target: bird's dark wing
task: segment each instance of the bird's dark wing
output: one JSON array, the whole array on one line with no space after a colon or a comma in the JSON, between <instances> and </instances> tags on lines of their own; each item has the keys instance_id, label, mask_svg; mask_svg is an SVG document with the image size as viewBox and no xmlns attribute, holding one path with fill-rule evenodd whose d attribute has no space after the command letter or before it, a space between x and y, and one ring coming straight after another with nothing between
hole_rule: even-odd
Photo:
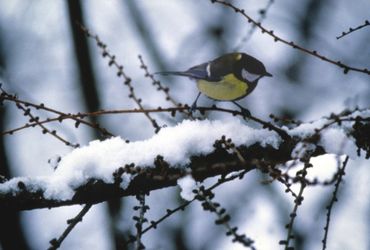
<instances>
[{"instance_id":1,"label":"bird's dark wing","mask_svg":"<svg viewBox=\"0 0 370 250\"><path fill-rule=\"evenodd\" d=\"M209 62L205 63L192 67L183 73L190 75L188 76L196 79L207 79L208 77L207 69L208 63Z\"/></svg>"},{"instance_id":2,"label":"bird's dark wing","mask_svg":"<svg viewBox=\"0 0 370 250\"><path fill-rule=\"evenodd\" d=\"M215 76L211 74L211 67L210 62L206 62L206 63L201 64L193 67L184 72L182 73L184 73L188 76L195 79L201 79L209 81L220 81L222 78L219 76Z\"/></svg>"},{"instance_id":3,"label":"bird's dark wing","mask_svg":"<svg viewBox=\"0 0 370 250\"><path fill-rule=\"evenodd\" d=\"M236 57L240 54L238 53L231 53L217 58L212 61L211 60L210 75L214 78L221 78L224 76L234 72Z\"/></svg>"},{"instance_id":4,"label":"bird's dark wing","mask_svg":"<svg viewBox=\"0 0 370 250\"><path fill-rule=\"evenodd\" d=\"M210 73L209 62L198 65L197 65L185 71L175 71L159 72L155 73L157 74L168 75L172 75L185 76L190 78L207 80L210 81L218 81L222 79L219 77L214 77L210 76Z\"/></svg>"}]
</instances>

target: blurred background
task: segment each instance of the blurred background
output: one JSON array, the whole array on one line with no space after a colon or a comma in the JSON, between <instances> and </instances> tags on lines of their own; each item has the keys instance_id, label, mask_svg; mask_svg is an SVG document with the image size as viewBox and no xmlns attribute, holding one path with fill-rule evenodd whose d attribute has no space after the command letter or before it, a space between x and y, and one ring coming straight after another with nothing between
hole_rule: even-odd
<instances>
[{"instance_id":1,"label":"blurred background","mask_svg":"<svg viewBox=\"0 0 370 250\"><path fill-rule=\"evenodd\" d=\"M255 91L240 103L249 108L253 115L266 120L271 113L281 117L298 119L307 122L349 108L370 106L370 79L368 75L352 72L344 75L340 68L276 42L258 29L251 33L252 26L242 17L229 9L205 0L169 1L163 0L55 1L43 0L34 1L4 0L0 2L0 80L6 90L30 102L41 103L66 113L71 112L136 108L123 81L116 76L116 70L110 67L93 40L86 40L75 21L82 23L105 42L132 81L133 86L144 107L151 108L171 106L162 93L157 91L140 67L139 53L151 72L166 70L183 70L228 52L237 51L245 52L261 60L274 77L261 80ZM294 41L304 47L315 50L328 57L358 68L370 68L370 30L368 26L337 41L336 37L351 27L355 27L369 19L370 2L366 0L288 1L239 0L232 2L256 20L264 16L263 25L280 37ZM231 223L256 241L256 249L279 249L278 242L286 237L284 226L293 205L292 199L280 184L262 185L261 181L267 178L254 171L243 179L227 184L216 190L216 198L232 215ZM370 171L363 159L350 159L344 184L339 193L339 202L335 204L327 249L370 249L370 210L369 195ZM215 215L204 212L199 204L193 204L187 210L177 213L143 236L143 242L150 249L242 249L227 238L223 228L214 226ZM63 244L61 249L125 249L124 242L129 232L134 233L132 207L138 203L135 198L123 198L94 206ZM53 137L42 134L39 128L29 128L10 135L1 136L0 173L7 177L49 175L53 170L48 161L73 150ZM46 249L51 239L60 235L66 226L66 220L76 215L82 207L72 206L54 209L44 209L21 212L3 211L0 216L0 249ZM333 188L315 187L306 192L304 203L299 209L295 232L297 249L319 249L324 232L325 212ZM95 120L114 134L133 141L150 138L154 133L154 129L144 115L140 114L102 116ZM175 207L182 203L177 187L151 192L147 202L151 208L146 217L153 221L166 213L166 209ZM96 132L86 127L75 128L73 122L47 123L49 130L54 129L69 141L83 145L94 139L103 139ZM187 78L161 78L162 84L170 88L170 94L179 102L191 105L197 93L195 83ZM0 126L2 131L24 125L28 119L13 105L8 104L0 107ZM329 179L337 168L334 156L323 156L316 160L318 178ZM165 113L152 115L160 126L172 126L186 117L178 115L174 118ZM207 119L229 119L229 115L212 112L207 114ZM197 104L209 107L214 102L202 96ZM218 106L233 108L232 104L217 102ZM49 116L40 110L37 115L44 119Z\"/></svg>"}]
</instances>

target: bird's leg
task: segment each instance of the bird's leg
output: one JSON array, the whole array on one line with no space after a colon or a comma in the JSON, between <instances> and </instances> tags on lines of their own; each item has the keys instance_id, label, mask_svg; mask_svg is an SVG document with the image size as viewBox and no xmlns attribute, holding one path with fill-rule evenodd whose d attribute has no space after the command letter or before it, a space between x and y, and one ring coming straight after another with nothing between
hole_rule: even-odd
<instances>
[{"instance_id":1,"label":"bird's leg","mask_svg":"<svg viewBox=\"0 0 370 250\"><path fill-rule=\"evenodd\" d=\"M243 115L247 117L250 117L251 116L251 112L247 109L243 107L239 104L237 102L233 101L234 104L240 108Z\"/></svg>"},{"instance_id":2,"label":"bird's leg","mask_svg":"<svg viewBox=\"0 0 370 250\"><path fill-rule=\"evenodd\" d=\"M192 113L196 110L197 106L197 101L199 98L201 94L201 92L199 92L195 100L191 106L190 108L190 112Z\"/></svg>"}]
</instances>

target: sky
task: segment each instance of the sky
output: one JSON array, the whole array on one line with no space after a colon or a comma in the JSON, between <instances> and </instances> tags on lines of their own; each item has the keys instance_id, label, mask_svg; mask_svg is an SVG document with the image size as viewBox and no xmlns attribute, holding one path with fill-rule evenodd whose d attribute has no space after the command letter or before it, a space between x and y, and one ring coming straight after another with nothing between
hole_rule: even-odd
<instances>
[{"instance_id":1,"label":"sky","mask_svg":"<svg viewBox=\"0 0 370 250\"><path fill-rule=\"evenodd\" d=\"M49 106L67 112L75 112L87 110L82 103L73 56L72 42L65 1L57 0L52 1L42 0L32 2L14 0L0 2L0 30L6 61L1 76L6 89L24 99ZM336 67L277 42L267 35L258 31L239 49L262 61L274 77L262 79L253 93L239 102L251 109L251 113L267 121L270 113L281 115L294 114L295 118L306 122L319 120L323 116L348 108L369 106L369 76L352 72L345 75ZM231 51L238 45L250 28L245 19L231 11L208 1L188 1L142 0L135 2L141 15L148 25L148 34L152 35L164 66L169 70L183 70ZM369 29L363 29L339 40L334 38L342 32L363 23L369 16L370 2L362 0L354 4L345 0L325 1L323 9L304 17L307 1L293 1L280 0L272 4L262 25L285 39L295 41L326 56L360 68L370 68ZM102 39L133 80L135 88L145 107L171 106L144 76L137 57L140 53L152 72L162 70L135 25L132 8L127 1L108 0L104 1L83 1L87 27ZM291 211L292 201L288 196L284 196L283 187L274 184L270 188L259 184L264 177L254 172L245 179L222 187L216 194L217 199L235 214L235 222L244 221L246 225L239 225L251 237L259 241L257 249L271 249L285 234L283 227L288 218L281 218L281 210ZM330 249L366 249L370 243L366 238L369 232L368 218L369 204L362 197L369 192L360 183L369 183L369 171L363 158L352 158L350 162L345 184L341 192L342 197L335 212L329 244ZM53 169L48 163L49 158L68 155L72 149L35 129L27 129L5 138L13 175L33 177L54 175ZM64 228L66 219L73 217L80 210L79 206L22 212L22 219L28 237L32 242L34 249L45 249L50 239L59 235ZM212 233L219 233L222 229L213 227L214 219L212 214L206 214L197 204L182 215L178 215L162 227L143 238L148 247L169 249L168 243L158 241L159 236L171 229L171 223L185 223L196 231L188 230L186 234L193 249L201 249L211 237ZM101 56L98 48L90 42L103 110L135 108L135 104L127 98L128 92L114 71ZM106 222L106 204L101 204L94 207L63 244L62 249L87 249L99 238L99 249L109 249L111 245ZM114 134L138 143L155 138L154 131L145 116L137 115L108 115L103 122ZM318 187L308 194L298 223L308 226L301 229L323 231L323 218L318 208L323 202L323 193L331 192ZM185 78L160 78L165 85L170 87L172 96L180 102L191 104L197 93L195 83ZM157 218L171 205L176 206L175 197L179 197L179 187L155 192L148 202L162 200L162 205L153 205L148 217ZM55 124L49 125L71 141L87 146L93 138L89 129L75 129L73 123ZM258 11L266 5L268 1L240 1L233 1L255 19L259 17ZM19 127L27 121L15 107L9 107L5 120L7 128ZM330 175L336 163L332 155L316 159L320 176ZM173 118L160 114L155 116L161 126L174 127L181 122L182 117ZM211 121L243 122L224 114L212 113L207 117ZM226 237L212 244L220 244L222 250L237 247ZM301 25L303 19L314 22L308 30L309 37L305 40ZM316 249L321 244L317 234L309 238L309 249ZM211 100L202 96L198 103L205 106L214 104ZM212 34L221 25L224 29L221 37L216 39ZM122 228L127 227L125 219L129 218L129 213L121 213ZM279 197L270 197L274 193L270 189L281 191ZM222 107L233 108L230 103L216 103ZM78 237L90 233L89 239L82 241ZM209 228L209 236L199 233ZM127 199L129 204L135 204L135 199ZM257 124L249 124L255 129ZM351 235L350 239L342 235Z\"/></svg>"}]
</instances>

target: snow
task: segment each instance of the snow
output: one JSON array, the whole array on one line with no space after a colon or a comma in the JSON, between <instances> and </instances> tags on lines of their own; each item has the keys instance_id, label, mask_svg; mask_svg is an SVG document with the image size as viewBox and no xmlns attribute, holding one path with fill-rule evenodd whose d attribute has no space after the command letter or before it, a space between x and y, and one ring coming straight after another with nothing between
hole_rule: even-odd
<instances>
[{"instance_id":1,"label":"snow","mask_svg":"<svg viewBox=\"0 0 370 250\"><path fill-rule=\"evenodd\" d=\"M224 121L196 120L194 121L186 120L173 127L169 127L163 128L160 132L149 139L145 140L127 143L123 138L116 137L102 141L92 141L86 146L74 150L63 157L54 173L49 176L33 177L32 179L24 177L15 178L4 184L0 184L0 193L15 192L19 192L18 183L21 180L27 187L30 186L35 190L43 190L45 199L66 200L73 198L75 189L86 183L91 179L100 179L107 183L114 183L113 172L124 165L133 163L137 166L144 167L148 167L153 166L153 162L157 155L161 155L171 166L176 168L185 167L190 163L190 156L206 154L210 153L214 150L213 143L224 135L228 138L232 138L233 143L237 146L242 144L248 146L258 142L263 146L269 145L275 148L279 146L281 139L275 132L264 129L254 129L243 123L234 117ZM125 173L122 177L121 188L126 189L133 177Z\"/></svg>"},{"instance_id":2,"label":"snow","mask_svg":"<svg viewBox=\"0 0 370 250\"><path fill-rule=\"evenodd\" d=\"M320 139L318 145L323 147L327 153L330 153L339 155L344 154L348 155L352 159L357 158L357 148L353 140L353 138L348 136L348 132L352 129L353 121L343 121L340 127L336 124L332 124L331 126L320 131ZM292 136L301 138L305 138L311 136L315 134L315 129L321 129L326 125L332 123L332 119L322 118L316 121L308 123L304 123L293 129L289 130L285 128L288 133ZM302 151L302 146L303 146L300 142L293 151L291 156L297 156L298 153L303 154L307 150L313 150L315 146L314 145L305 143L305 151ZM361 112L357 111L347 117L350 118L354 118L358 115L365 117L369 116L369 111L363 111Z\"/></svg>"},{"instance_id":3,"label":"snow","mask_svg":"<svg viewBox=\"0 0 370 250\"><path fill-rule=\"evenodd\" d=\"M255 129L234 117L224 121L218 120L213 121L207 120L186 120L172 127L163 128L159 133L148 139L129 143L120 137L115 137L102 141L96 140L91 142L87 145L74 150L62 157L53 175L29 178L25 177L18 177L0 185L0 193L6 193L10 192L14 194L19 191L19 181L23 182L28 188L34 191L40 190L44 191L44 197L48 199L63 200L71 199L75 193L75 189L85 184L91 179L98 179L108 183L114 183L113 173L119 168L131 163L141 167L151 167L155 158L160 155L173 167L177 168L186 167L190 162L190 156L204 155L210 153L214 150L213 143L224 135L232 140L236 146L242 145L249 146L258 142L261 146L271 146L277 149L282 140L275 132L264 129ZM350 128L352 122L347 122L340 127L334 125L322 131L318 145L323 146L327 153L340 154L346 154L353 158L357 156L355 144L344 131ZM303 124L293 129L286 131L292 136L305 137L315 134L315 128L320 128L330 121L324 118L314 122ZM189 175L178 181L178 185L182 188L181 196L187 200L192 199L192 190L195 184ZM308 150L314 150L315 145L298 143L291 156L296 157ZM123 174L120 186L124 189L128 187L134 175Z\"/></svg>"},{"instance_id":4,"label":"snow","mask_svg":"<svg viewBox=\"0 0 370 250\"><path fill-rule=\"evenodd\" d=\"M320 145L322 145L328 153L330 153L338 155L346 154L347 155L352 159L358 158L357 157L357 148L353 140L346 135L343 130L331 128L324 130L321 134Z\"/></svg>"},{"instance_id":5,"label":"snow","mask_svg":"<svg viewBox=\"0 0 370 250\"><path fill-rule=\"evenodd\" d=\"M236 146L242 145L247 146L257 143L264 147L269 145L277 149L282 140L277 133L264 129L253 128L242 122L236 117L225 120L186 120L172 127L163 128L159 133L148 139L129 143L120 137L115 137L102 141L97 140L91 141L88 145L74 150L62 157L53 175L29 178L25 177L18 177L0 185L0 193L15 193L19 191L19 181L23 182L32 191L42 190L46 199L67 200L72 198L77 188L85 184L92 179L98 179L110 184L114 182L113 173L119 168L131 163L141 167L152 167L155 158L160 155L169 163L171 167L178 168L186 167L190 162L190 156L210 154L214 149L214 142L224 136L231 139ZM344 132L352 127L352 122L344 122L341 127L334 125L320 132L320 139L318 145L322 146L327 152L339 155L345 153L352 158L357 158L356 147L353 140ZM291 130L286 129L291 136L303 138L315 134L315 128L321 128L331 120L324 118L314 122L301 125ZM182 189L181 196L187 200L192 199L192 189L195 184L191 177L186 177L177 182ZM291 156L296 157L308 150L314 150L316 146L312 144L298 143ZM123 174L120 186L124 189L128 187L134 175Z\"/></svg>"},{"instance_id":6,"label":"snow","mask_svg":"<svg viewBox=\"0 0 370 250\"><path fill-rule=\"evenodd\" d=\"M299 142L292 151L291 156L294 159L298 159L304 157L307 153L314 152L316 148L316 146L315 144L303 142Z\"/></svg>"},{"instance_id":7,"label":"snow","mask_svg":"<svg viewBox=\"0 0 370 250\"><path fill-rule=\"evenodd\" d=\"M186 176L177 180L177 183L181 190L180 194L183 199L189 201L194 200L192 199L196 196L195 195L193 192L194 189L196 189L196 183L194 179L193 179L191 175L187 175L189 176Z\"/></svg>"}]
</instances>

